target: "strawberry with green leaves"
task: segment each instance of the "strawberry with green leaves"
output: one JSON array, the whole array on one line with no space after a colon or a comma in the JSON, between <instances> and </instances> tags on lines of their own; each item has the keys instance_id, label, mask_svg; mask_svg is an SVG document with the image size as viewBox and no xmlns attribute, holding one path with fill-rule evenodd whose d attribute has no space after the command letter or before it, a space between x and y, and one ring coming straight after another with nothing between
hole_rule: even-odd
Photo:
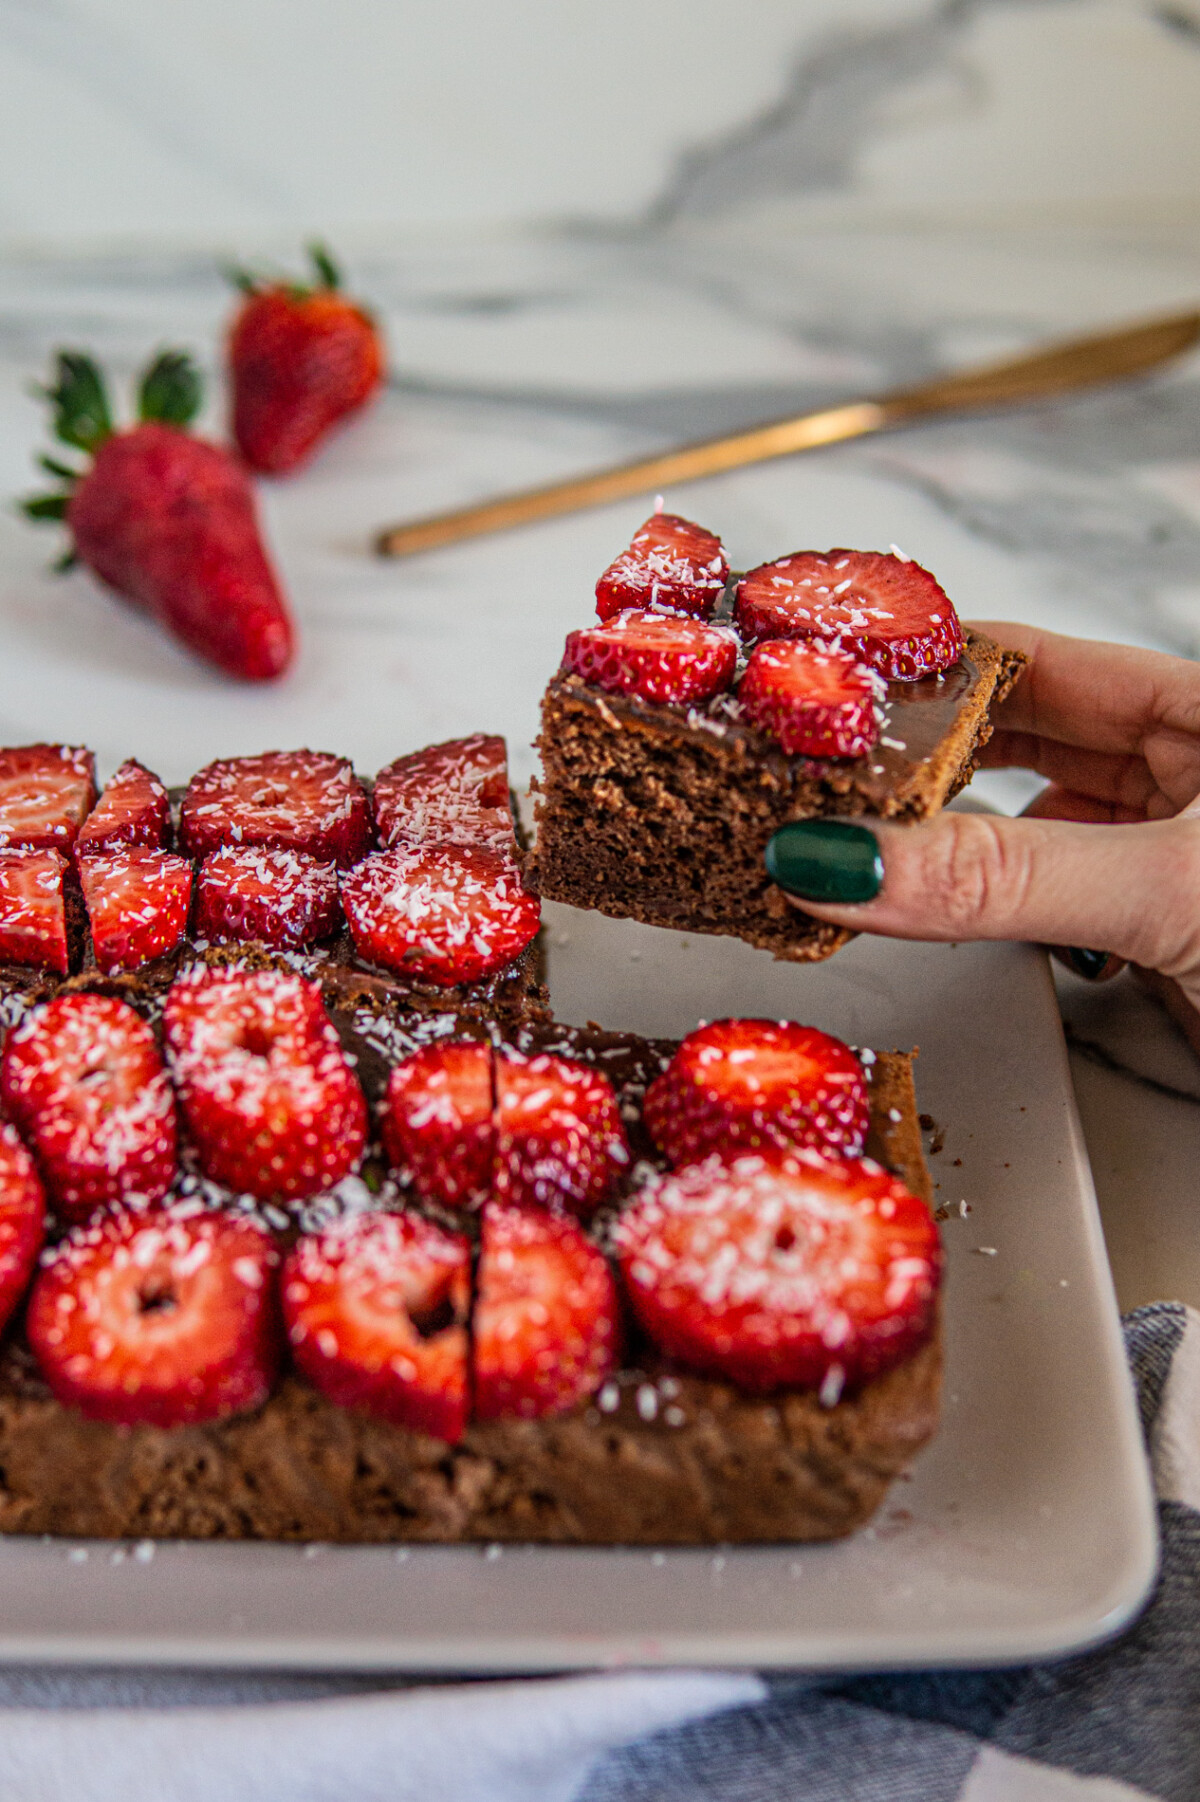
<instances>
[{"instance_id":1,"label":"strawberry with green leaves","mask_svg":"<svg viewBox=\"0 0 1200 1802\"><path fill-rule=\"evenodd\" d=\"M253 469L268 474L285 474L309 459L333 427L365 405L379 388L384 376L384 352L378 327L368 311L341 293L339 271L323 245L309 247L315 278L313 285L261 280L239 270L232 276L245 298L233 321L228 349L233 395L232 431L243 456Z\"/></svg>"},{"instance_id":2,"label":"strawberry with green leaves","mask_svg":"<svg viewBox=\"0 0 1200 1802\"><path fill-rule=\"evenodd\" d=\"M154 615L192 651L229 674L251 681L282 675L293 659L295 629L260 535L252 489L240 462L222 447L193 435L188 428L201 402L200 377L185 353L165 350L146 371L140 384L137 425L121 430L114 425L103 378L90 357L65 350L58 355L55 380L46 392L53 407L55 434L61 442L90 456L90 464L78 469L55 458L41 457L42 466L62 483L60 491L26 501L24 510L32 519L65 521L73 541L64 565L82 561L112 589Z\"/></svg>"}]
</instances>

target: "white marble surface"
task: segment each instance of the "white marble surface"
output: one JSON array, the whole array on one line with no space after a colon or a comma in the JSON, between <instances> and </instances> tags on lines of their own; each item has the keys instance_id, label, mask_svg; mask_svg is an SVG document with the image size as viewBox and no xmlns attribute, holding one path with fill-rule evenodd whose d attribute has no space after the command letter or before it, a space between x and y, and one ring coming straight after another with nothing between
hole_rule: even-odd
<instances>
[{"instance_id":1,"label":"white marble surface","mask_svg":"<svg viewBox=\"0 0 1200 1802\"><path fill-rule=\"evenodd\" d=\"M396 376L379 408L301 477L262 489L268 529L301 623L303 649L296 672L276 688L236 687L198 666L84 574L47 574L55 538L6 511L0 518L0 742L58 736L93 743L106 770L134 751L175 781L215 754L306 742L350 753L367 770L422 742L481 727L508 735L518 780L532 773L537 700L568 629L588 614L593 579L646 510L635 502L394 565L371 559L368 534L382 522L703 432L861 392L1050 334L1191 302L1200 286L1200 237L1180 226L979 229L805 226L781 208L630 231L566 230L402 240L357 258L353 274L386 319ZM1034 619L1067 630L1200 653L1200 366L1193 361L1150 383L998 419L943 424L715 480L667 496L723 533L735 562L759 561L806 543L898 544L939 573L964 614ZM60 342L92 345L122 379L160 342L191 343L212 367L228 300L207 254L160 252L0 259L0 491L26 489L41 418L27 387ZM1178 1294L1200 1303L1200 1237L1192 1218L1198 1110L1078 1056L1079 1085L1123 1301ZM1125 1064L1200 1094L1200 1070L1154 1009L1118 986L1068 997L1079 1032ZM983 791L1011 807L1029 791L1022 781L988 777Z\"/></svg>"},{"instance_id":2,"label":"white marble surface","mask_svg":"<svg viewBox=\"0 0 1200 1802\"><path fill-rule=\"evenodd\" d=\"M1195 0L751 0L455 0L287 0L0 0L0 241L48 244L156 234L177 242L250 241L313 228L342 233L579 217L612 222L723 215L773 197L796 200L810 216L866 219L1082 209L1095 218L1197 217L1194 171L1200 146L1200 7Z\"/></svg>"}]
</instances>

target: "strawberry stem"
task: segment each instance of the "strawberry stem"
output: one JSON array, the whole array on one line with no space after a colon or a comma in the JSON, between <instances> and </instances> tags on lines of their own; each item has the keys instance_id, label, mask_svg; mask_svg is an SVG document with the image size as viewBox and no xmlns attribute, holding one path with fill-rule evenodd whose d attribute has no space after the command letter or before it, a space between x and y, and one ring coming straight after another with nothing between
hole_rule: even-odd
<instances>
[{"instance_id":1,"label":"strawberry stem","mask_svg":"<svg viewBox=\"0 0 1200 1802\"><path fill-rule=\"evenodd\" d=\"M188 353L180 350L163 350L149 366L142 377L138 399L139 418L143 421L156 421L185 428L192 423L200 407L202 396L202 379Z\"/></svg>"},{"instance_id":2,"label":"strawberry stem","mask_svg":"<svg viewBox=\"0 0 1200 1802\"><path fill-rule=\"evenodd\" d=\"M341 273L327 246L318 240L307 245L308 253L318 278L318 285L329 290L337 290L341 284Z\"/></svg>"},{"instance_id":3,"label":"strawberry stem","mask_svg":"<svg viewBox=\"0 0 1200 1802\"><path fill-rule=\"evenodd\" d=\"M54 409L53 428L55 435L63 442L92 453L112 434L113 426L104 381L95 363L83 353L63 350L57 354L55 384L38 391L51 401Z\"/></svg>"}]
</instances>

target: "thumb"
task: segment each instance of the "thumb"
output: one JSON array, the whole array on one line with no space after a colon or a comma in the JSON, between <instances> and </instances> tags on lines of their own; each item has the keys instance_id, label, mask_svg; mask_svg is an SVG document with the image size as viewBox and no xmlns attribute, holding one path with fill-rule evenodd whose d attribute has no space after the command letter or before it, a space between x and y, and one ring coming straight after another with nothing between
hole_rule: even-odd
<instances>
[{"instance_id":1,"label":"thumb","mask_svg":"<svg viewBox=\"0 0 1200 1802\"><path fill-rule=\"evenodd\" d=\"M1188 811L1168 821L1109 826L951 811L921 825L820 819L792 822L778 831L767 846L767 872L807 913L856 930L922 940L1014 939L1067 946L1096 945L1143 966L1170 974L1189 974L1200 966L1200 819Z\"/></svg>"}]
</instances>

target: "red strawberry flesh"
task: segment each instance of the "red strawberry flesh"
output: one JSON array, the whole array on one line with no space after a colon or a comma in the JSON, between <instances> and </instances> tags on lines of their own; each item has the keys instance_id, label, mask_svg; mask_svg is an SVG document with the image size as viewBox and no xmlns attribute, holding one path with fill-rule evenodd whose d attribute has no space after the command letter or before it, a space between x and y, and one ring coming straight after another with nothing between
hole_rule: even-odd
<instances>
[{"instance_id":1,"label":"red strawberry flesh","mask_svg":"<svg viewBox=\"0 0 1200 1802\"><path fill-rule=\"evenodd\" d=\"M366 858L342 879L342 903L358 956L411 980L443 988L481 981L506 967L532 942L540 926L540 901L525 887L514 856L491 848L440 844L395 848Z\"/></svg>"},{"instance_id":2,"label":"red strawberry flesh","mask_svg":"<svg viewBox=\"0 0 1200 1802\"><path fill-rule=\"evenodd\" d=\"M739 581L735 620L745 639L801 638L818 640L823 647L839 649L891 679L911 681L950 667L963 654L964 642L954 606L931 574L916 563L880 553L835 549L825 553L802 551L752 570Z\"/></svg>"},{"instance_id":3,"label":"red strawberry flesh","mask_svg":"<svg viewBox=\"0 0 1200 1802\"><path fill-rule=\"evenodd\" d=\"M118 1425L178 1426L213 1421L260 1406L268 1398L277 1365L278 1341L273 1273L276 1256L268 1236L247 1219L177 1206L144 1214L122 1209L74 1232L59 1246L34 1283L27 1316L28 1339L55 1398L88 1417Z\"/></svg>"},{"instance_id":4,"label":"red strawberry flesh","mask_svg":"<svg viewBox=\"0 0 1200 1802\"><path fill-rule=\"evenodd\" d=\"M64 878L68 865L59 851L0 851L0 962L47 969L65 975L69 967Z\"/></svg>"},{"instance_id":5,"label":"red strawberry flesh","mask_svg":"<svg viewBox=\"0 0 1200 1802\"><path fill-rule=\"evenodd\" d=\"M819 650L806 641L779 639L762 642L753 650L736 692L746 717L775 739L786 754L820 758L854 758L864 756L877 741L882 726L879 705L886 691L882 678L873 670L843 652Z\"/></svg>"},{"instance_id":6,"label":"red strawberry flesh","mask_svg":"<svg viewBox=\"0 0 1200 1802\"><path fill-rule=\"evenodd\" d=\"M660 1350L699 1371L727 1378L752 1393L792 1386L818 1389L827 1405L836 1401L843 1390L907 1360L932 1332L941 1262L938 1234L927 1205L877 1164L803 1152L714 1156L653 1180L616 1224L616 1251L635 1313Z\"/></svg>"},{"instance_id":7,"label":"red strawberry flesh","mask_svg":"<svg viewBox=\"0 0 1200 1802\"><path fill-rule=\"evenodd\" d=\"M662 512L652 515L634 535L628 548L605 570L596 587L598 617L606 621L627 608L653 608L709 618L721 596L730 571L719 537L689 521Z\"/></svg>"},{"instance_id":8,"label":"red strawberry flesh","mask_svg":"<svg viewBox=\"0 0 1200 1802\"><path fill-rule=\"evenodd\" d=\"M862 1067L852 1051L838 1039L803 1024L754 1019L731 1019L711 1023L686 1036L668 1066L647 1088L643 1120L653 1139L674 1165L700 1158L713 1151L803 1146L854 1155L862 1150L869 1124L869 1107Z\"/></svg>"},{"instance_id":9,"label":"red strawberry flesh","mask_svg":"<svg viewBox=\"0 0 1200 1802\"><path fill-rule=\"evenodd\" d=\"M301 1372L336 1405L363 1410L406 1428L454 1443L465 1431L468 1403L468 1319L470 1308L470 1246L467 1239L414 1214L370 1211L345 1217L324 1232L300 1239L286 1262L282 1286L284 1315L293 1355Z\"/></svg>"},{"instance_id":10,"label":"red strawberry flesh","mask_svg":"<svg viewBox=\"0 0 1200 1802\"><path fill-rule=\"evenodd\" d=\"M602 689L661 703L697 703L730 687L736 665L738 646L733 631L683 617L634 609L616 615L602 625L575 630L567 636L561 670Z\"/></svg>"},{"instance_id":11,"label":"red strawberry flesh","mask_svg":"<svg viewBox=\"0 0 1200 1802\"><path fill-rule=\"evenodd\" d=\"M317 860L347 866L360 859L370 842L370 822L367 798L348 761L327 753L299 750L220 760L205 767L190 781L182 803L180 833L183 848L198 859L222 848L251 846L302 852Z\"/></svg>"},{"instance_id":12,"label":"red strawberry flesh","mask_svg":"<svg viewBox=\"0 0 1200 1802\"><path fill-rule=\"evenodd\" d=\"M606 1200L629 1163L629 1149L614 1089L605 1077L581 1063L547 1052L528 1057L507 1049L497 1053L495 1065L496 1125L495 1194L501 1200L555 1210L565 1209L587 1218Z\"/></svg>"},{"instance_id":13,"label":"red strawberry flesh","mask_svg":"<svg viewBox=\"0 0 1200 1802\"><path fill-rule=\"evenodd\" d=\"M164 1006L164 1029L186 1124L206 1176L263 1200L292 1200L312 1196L340 1181L356 1165L365 1144L367 1119L363 1093L323 1007L319 986L275 970L250 971L228 968L186 970L173 984Z\"/></svg>"},{"instance_id":14,"label":"red strawberry flesh","mask_svg":"<svg viewBox=\"0 0 1200 1802\"><path fill-rule=\"evenodd\" d=\"M197 874L196 937L207 940L255 941L280 949L301 949L335 933L341 921L336 865L320 862L300 852L247 847L226 849L208 855Z\"/></svg>"},{"instance_id":15,"label":"red strawberry flesh","mask_svg":"<svg viewBox=\"0 0 1200 1802\"><path fill-rule=\"evenodd\" d=\"M423 1047L394 1067L389 1078L382 1128L384 1147L393 1166L408 1173L421 1199L453 1208L477 1207L491 1191L495 1142L493 1098L493 1053L490 1045L474 1041L449 1041Z\"/></svg>"},{"instance_id":16,"label":"red strawberry flesh","mask_svg":"<svg viewBox=\"0 0 1200 1802\"><path fill-rule=\"evenodd\" d=\"M135 1196L153 1202L167 1192L175 1176L176 1118L174 1098L151 1027L123 1000L92 993L62 994L30 1012L9 1034L0 1065L0 1096L5 1112L31 1144L56 1211L71 1220L86 1219L98 1209Z\"/></svg>"},{"instance_id":17,"label":"red strawberry flesh","mask_svg":"<svg viewBox=\"0 0 1200 1802\"><path fill-rule=\"evenodd\" d=\"M615 1364L619 1349L619 1312L614 1280L604 1256L573 1219L491 1202L484 1208L476 1298L472 1329L474 1413L482 1421L507 1417L538 1418L570 1411L594 1393Z\"/></svg>"},{"instance_id":18,"label":"red strawberry flesh","mask_svg":"<svg viewBox=\"0 0 1200 1802\"><path fill-rule=\"evenodd\" d=\"M97 963L106 974L131 969L176 950L187 928L194 872L188 860L164 851L114 843L111 848L79 857L78 866Z\"/></svg>"},{"instance_id":19,"label":"red strawberry flesh","mask_svg":"<svg viewBox=\"0 0 1200 1802\"><path fill-rule=\"evenodd\" d=\"M339 293L322 290L306 293L279 285L251 294L238 312L230 338L229 357L233 386L233 432L242 455L254 470L280 475L307 461L333 427L366 404L379 387L384 373L382 346L377 328L368 314Z\"/></svg>"},{"instance_id":20,"label":"red strawberry flesh","mask_svg":"<svg viewBox=\"0 0 1200 1802\"><path fill-rule=\"evenodd\" d=\"M42 1187L34 1162L12 1125L0 1123L0 1328L6 1325L23 1295L43 1243L45 1227L45 1205Z\"/></svg>"},{"instance_id":21,"label":"red strawberry flesh","mask_svg":"<svg viewBox=\"0 0 1200 1802\"><path fill-rule=\"evenodd\" d=\"M231 453L170 424L148 422L105 439L70 497L66 516L78 557L116 592L151 612L197 655L231 675L250 681L278 677L292 661L295 631L260 534L254 497L246 473Z\"/></svg>"},{"instance_id":22,"label":"red strawberry flesh","mask_svg":"<svg viewBox=\"0 0 1200 1802\"><path fill-rule=\"evenodd\" d=\"M437 745L394 760L376 777L373 800L377 833L382 846L431 844L486 845L500 851L512 849L513 837L505 741L501 737L479 734Z\"/></svg>"},{"instance_id":23,"label":"red strawberry flesh","mask_svg":"<svg viewBox=\"0 0 1200 1802\"><path fill-rule=\"evenodd\" d=\"M86 749L56 744L36 744L0 750L0 847L69 850L95 801L94 755Z\"/></svg>"},{"instance_id":24,"label":"red strawberry flesh","mask_svg":"<svg viewBox=\"0 0 1200 1802\"><path fill-rule=\"evenodd\" d=\"M158 777L135 760L128 760L115 772L99 801L85 821L76 840L76 855L119 844L155 848L166 846L170 824L170 805L168 792Z\"/></svg>"}]
</instances>

